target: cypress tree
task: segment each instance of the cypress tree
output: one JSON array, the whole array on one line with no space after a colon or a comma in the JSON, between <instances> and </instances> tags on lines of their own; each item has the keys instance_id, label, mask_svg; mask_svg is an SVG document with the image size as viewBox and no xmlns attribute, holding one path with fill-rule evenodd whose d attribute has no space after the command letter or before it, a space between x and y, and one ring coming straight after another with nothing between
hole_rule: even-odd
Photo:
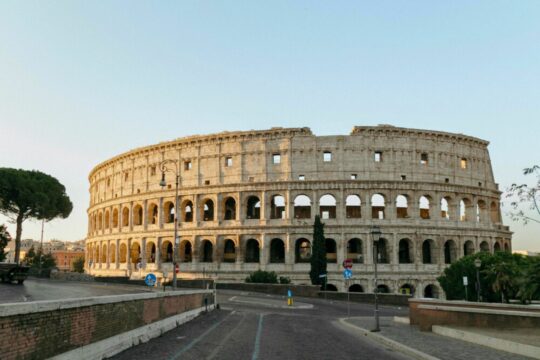
<instances>
[{"instance_id":1,"label":"cypress tree","mask_svg":"<svg viewBox=\"0 0 540 360\"><path fill-rule=\"evenodd\" d=\"M321 222L319 215L316 215L314 224L313 229L314 229L313 238L312 250L310 262L311 266L310 275L311 281L313 285L322 285L326 279L318 277L322 274L326 274L327 270L326 253L326 242L324 234L324 223Z\"/></svg>"}]
</instances>

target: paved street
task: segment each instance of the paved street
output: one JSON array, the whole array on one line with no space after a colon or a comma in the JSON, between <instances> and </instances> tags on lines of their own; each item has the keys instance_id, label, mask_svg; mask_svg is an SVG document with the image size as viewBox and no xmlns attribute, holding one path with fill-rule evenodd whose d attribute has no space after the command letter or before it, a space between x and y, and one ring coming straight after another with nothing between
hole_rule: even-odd
<instances>
[{"instance_id":1,"label":"paved street","mask_svg":"<svg viewBox=\"0 0 540 360\"><path fill-rule=\"evenodd\" d=\"M24 302L29 301L47 300L88 297L94 296L113 295L142 292L147 291L146 288L135 286L88 282L60 281L45 279L38 279L30 278L25 281L23 285L0 283L0 303Z\"/></svg>"},{"instance_id":2,"label":"paved street","mask_svg":"<svg viewBox=\"0 0 540 360\"><path fill-rule=\"evenodd\" d=\"M334 302L316 299L301 299L295 303L294 308L287 308L286 298L261 294L230 291L220 291L219 296L221 309L210 312L157 338L119 354L113 359L235 359L381 359L406 359L404 356L360 336L339 324L337 318L348 316L345 302ZM373 306L364 304L351 304L351 316L369 316L373 314ZM382 307L381 314L385 316L406 315L408 310L395 307Z\"/></svg>"}]
</instances>

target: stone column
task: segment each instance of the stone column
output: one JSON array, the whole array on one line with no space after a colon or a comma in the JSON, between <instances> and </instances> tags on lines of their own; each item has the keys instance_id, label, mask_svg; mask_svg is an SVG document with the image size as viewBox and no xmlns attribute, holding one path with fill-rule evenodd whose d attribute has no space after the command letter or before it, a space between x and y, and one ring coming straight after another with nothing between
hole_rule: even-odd
<instances>
[{"instance_id":1,"label":"stone column","mask_svg":"<svg viewBox=\"0 0 540 360\"><path fill-rule=\"evenodd\" d=\"M160 237L156 238L156 251L155 260L156 268L159 270L161 270L161 262L162 264L161 255L162 257L161 252L162 239L163 238Z\"/></svg>"},{"instance_id":2,"label":"stone column","mask_svg":"<svg viewBox=\"0 0 540 360\"><path fill-rule=\"evenodd\" d=\"M146 269L147 259L146 243L146 239L144 236L141 240L141 267L142 269Z\"/></svg>"},{"instance_id":3,"label":"stone column","mask_svg":"<svg viewBox=\"0 0 540 360\"><path fill-rule=\"evenodd\" d=\"M116 239L115 242L116 243L115 248L115 269L117 269L119 268L120 260L119 258L120 254L120 249L119 251L120 245L120 240L118 239Z\"/></svg>"},{"instance_id":4,"label":"stone column","mask_svg":"<svg viewBox=\"0 0 540 360\"><path fill-rule=\"evenodd\" d=\"M148 226L148 200L144 200L143 203L143 211L142 222L144 230L147 230Z\"/></svg>"},{"instance_id":5,"label":"stone column","mask_svg":"<svg viewBox=\"0 0 540 360\"><path fill-rule=\"evenodd\" d=\"M126 260L127 264L128 276L132 275L131 274L132 269L131 258L131 239L128 239L127 242L127 247Z\"/></svg>"},{"instance_id":6,"label":"stone column","mask_svg":"<svg viewBox=\"0 0 540 360\"><path fill-rule=\"evenodd\" d=\"M265 270L268 263L268 255L269 251L267 251L266 237L265 233L261 233L260 236L260 257L259 261L261 270Z\"/></svg>"},{"instance_id":7,"label":"stone column","mask_svg":"<svg viewBox=\"0 0 540 360\"><path fill-rule=\"evenodd\" d=\"M294 263L294 244L292 244L292 240L289 233L287 233L285 239L282 240L284 240L285 250L285 264L289 265L293 265Z\"/></svg>"}]
</instances>

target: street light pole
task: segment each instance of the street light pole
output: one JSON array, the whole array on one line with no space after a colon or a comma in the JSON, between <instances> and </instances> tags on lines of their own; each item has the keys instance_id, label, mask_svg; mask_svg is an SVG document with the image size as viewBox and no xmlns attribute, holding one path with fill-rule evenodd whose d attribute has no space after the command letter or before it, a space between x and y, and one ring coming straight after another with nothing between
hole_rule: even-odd
<instances>
[{"instance_id":1,"label":"street light pole","mask_svg":"<svg viewBox=\"0 0 540 360\"><path fill-rule=\"evenodd\" d=\"M374 264L374 287L375 285L374 294L374 302L375 308L374 312L375 320L375 329L371 330L373 332L380 332L379 320L378 297L378 278L377 274L378 252L378 243L381 233L379 226L372 226L371 230L371 234L373 242Z\"/></svg>"},{"instance_id":2,"label":"street light pole","mask_svg":"<svg viewBox=\"0 0 540 360\"><path fill-rule=\"evenodd\" d=\"M173 289L176 290L177 288L177 278L176 267L179 262L178 257L178 200L179 180L180 176L178 164L177 160L167 159L160 163L160 169L162 173L162 177L160 182L160 186L165 187L166 185L165 176L165 172L169 171L175 173L175 200L174 223L174 235L173 258ZM174 169L168 168L167 165L171 163L174 164Z\"/></svg>"},{"instance_id":3,"label":"street light pole","mask_svg":"<svg viewBox=\"0 0 540 360\"><path fill-rule=\"evenodd\" d=\"M480 302L481 300L481 288L480 283L479 270L481 266L482 262L479 258L478 258L474 260L474 264L476 268L476 275L477 279L476 283L477 289L477 302Z\"/></svg>"}]
</instances>

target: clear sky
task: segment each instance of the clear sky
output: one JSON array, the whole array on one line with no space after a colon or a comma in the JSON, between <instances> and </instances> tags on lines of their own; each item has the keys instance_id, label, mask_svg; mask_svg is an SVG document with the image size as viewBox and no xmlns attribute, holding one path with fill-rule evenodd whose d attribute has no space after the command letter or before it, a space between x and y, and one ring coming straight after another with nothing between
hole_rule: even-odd
<instances>
[{"instance_id":1,"label":"clear sky","mask_svg":"<svg viewBox=\"0 0 540 360\"><path fill-rule=\"evenodd\" d=\"M540 1L297 1L14 1L0 0L0 166L42 170L60 179L75 205L72 215L66 220L56 220L46 225L45 239L78 240L85 236L87 227L88 173L99 162L132 148L188 135L231 130L265 129L274 126L309 126L316 135L347 134L353 126L383 124L463 133L488 140L495 176L502 190L512 183L526 181L520 170L540 162ZM525 226L505 220L514 232L514 249L540 250L540 225ZM22 237L39 238L39 224L26 223Z\"/></svg>"}]
</instances>

